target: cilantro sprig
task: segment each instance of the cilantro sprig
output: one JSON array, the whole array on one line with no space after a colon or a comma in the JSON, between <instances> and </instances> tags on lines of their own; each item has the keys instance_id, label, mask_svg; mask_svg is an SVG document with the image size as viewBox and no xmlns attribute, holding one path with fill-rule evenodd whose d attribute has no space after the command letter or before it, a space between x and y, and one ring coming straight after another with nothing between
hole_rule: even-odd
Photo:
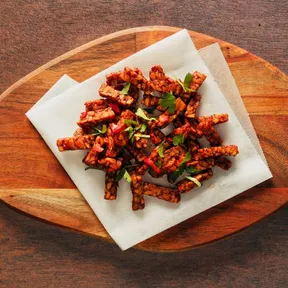
<instances>
[{"instance_id":1,"label":"cilantro sprig","mask_svg":"<svg viewBox=\"0 0 288 288\"><path fill-rule=\"evenodd\" d=\"M117 173L116 176L115 181L119 182L122 178L126 179L129 184L130 184L132 180L131 181L131 177L127 170L125 168L121 168Z\"/></svg>"},{"instance_id":2,"label":"cilantro sprig","mask_svg":"<svg viewBox=\"0 0 288 288\"><path fill-rule=\"evenodd\" d=\"M139 108L138 108L135 114L141 118L145 119L143 120L151 121L156 120L156 118L150 117L150 118L146 116L145 111L143 109Z\"/></svg>"},{"instance_id":3,"label":"cilantro sprig","mask_svg":"<svg viewBox=\"0 0 288 288\"><path fill-rule=\"evenodd\" d=\"M182 134L180 134L173 137L173 145L175 146L180 145L184 143L184 135Z\"/></svg>"},{"instance_id":4,"label":"cilantro sprig","mask_svg":"<svg viewBox=\"0 0 288 288\"><path fill-rule=\"evenodd\" d=\"M172 92L168 92L170 93L166 93L162 96L164 97L160 99L159 104L163 109L167 109L167 111L171 114L173 114L175 111L176 103L176 99Z\"/></svg>"},{"instance_id":5,"label":"cilantro sprig","mask_svg":"<svg viewBox=\"0 0 288 288\"><path fill-rule=\"evenodd\" d=\"M193 79L193 75L191 73L187 73L185 77L183 83L180 79L179 80L176 76L175 79L178 83L183 88L184 92L194 92L196 91L189 88L191 83Z\"/></svg>"},{"instance_id":6,"label":"cilantro sprig","mask_svg":"<svg viewBox=\"0 0 288 288\"><path fill-rule=\"evenodd\" d=\"M163 154L165 140L159 145L158 149L158 153L160 157L164 158L164 152Z\"/></svg>"},{"instance_id":7,"label":"cilantro sprig","mask_svg":"<svg viewBox=\"0 0 288 288\"><path fill-rule=\"evenodd\" d=\"M104 124L101 129L99 126L92 127L92 130L95 132L91 133L91 134L95 136L102 134L105 134L107 131L107 126Z\"/></svg>"},{"instance_id":8,"label":"cilantro sprig","mask_svg":"<svg viewBox=\"0 0 288 288\"><path fill-rule=\"evenodd\" d=\"M131 83L126 83L126 84L120 92L120 94L125 95L127 95L131 85Z\"/></svg>"},{"instance_id":9,"label":"cilantro sprig","mask_svg":"<svg viewBox=\"0 0 288 288\"><path fill-rule=\"evenodd\" d=\"M183 165L191 159L191 155L190 152L187 152L184 158L181 162L178 168L175 172L174 172L169 175L168 176L168 180L173 183L175 182L177 178L178 178L183 174L185 170L185 165Z\"/></svg>"}]
</instances>

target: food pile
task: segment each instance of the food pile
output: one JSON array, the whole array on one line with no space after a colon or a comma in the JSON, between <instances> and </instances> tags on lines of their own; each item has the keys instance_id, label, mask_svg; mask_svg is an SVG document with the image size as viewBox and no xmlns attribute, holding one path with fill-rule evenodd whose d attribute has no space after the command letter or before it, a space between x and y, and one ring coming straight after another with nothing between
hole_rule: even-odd
<instances>
[{"instance_id":1,"label":"food pile","mask_svg":"<svg viewBox=\"0 0 288 288\"><path fill-rule=\"evenodd\" d=\"M121 71L107 75L106 80L99 89L99 94L104 98L91 101L85 103L86 111L81 113L80 118L77 123L80 128L76 130L73 137L58 139L57 144L59 151L76 150L88 150L83 162L89 166L85 169L97 169L105 171L105 191L104 198L110 200L116 199L117 195L118 182L124 177L131 185L132 197L132 207L133 211L145 208L145 195L154 197L177 204L180 200L180 194L188 192L213 176L212 167L217 166L227 171L231 166L231 161L223 156L234 156L238 154L238 147L234 145L222 146L223 141L214 126L228 121L228 114L219 114L197 117L197 109L200 105L201 97L197 91L207 77L196 70L193 74L188 73L183 81L177 78L173 79L167 76L160 65L151 68L148 81L137 67L133 69L126 67ZM144 173L148 173L153 177L157 178L166 175L169 182L175 184L175 188L164 187L143 181ZM210 147L201 147L198 139L204 137L210 142ZM172 127L166 136L163 132L163 127Z\"/></svg>"}]
</instances>

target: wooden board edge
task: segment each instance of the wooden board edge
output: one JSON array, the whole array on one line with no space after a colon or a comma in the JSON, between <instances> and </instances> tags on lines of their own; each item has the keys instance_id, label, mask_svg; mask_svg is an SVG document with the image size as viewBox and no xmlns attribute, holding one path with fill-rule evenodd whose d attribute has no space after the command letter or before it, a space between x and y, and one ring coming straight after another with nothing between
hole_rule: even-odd
<instances>
[{"instance_id":1,"label":"wooden board edge","mask_svg":"<svg viewBox=\"0 0 288 288\"><path fill-rule=\"evenodd\" d=\"M133 33L149 31L157 30L162 31L177 32L183 29L183 28L174 27L170 26L143 26L141 27L136 27L118 31L101 37L91 41L78 47L71 50L61 55L41 66L35 70L31 72L16 82L6 89L0 96L0 101L2 100L11 93L17 88L24 83L40 73L63 60L64 60L78 53L91 47L109 40L122 36ZM220 43L226 43L234 47L237 47L248 53L254 58L258 59L271 70L277 73L287 81L288 81L288 78L285 73L278 69L277 67L266 61L262 58L255 55L240 47L230 43L208 35L190 30L187 29L188 32L198 36L199 37L205 37Z\"/></svg>"}]
</instances>

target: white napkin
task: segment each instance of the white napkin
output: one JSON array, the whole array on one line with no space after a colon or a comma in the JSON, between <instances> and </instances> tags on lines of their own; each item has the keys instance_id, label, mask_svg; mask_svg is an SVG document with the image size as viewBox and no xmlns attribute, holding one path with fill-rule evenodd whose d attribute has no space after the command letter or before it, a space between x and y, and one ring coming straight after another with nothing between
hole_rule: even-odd
<instances>
[{"instance_id":1,"label":"white napkin","mask_svg":"<svg viewBox=\"0 0 288 288\"><path fill-rule=\"evenodd\" d=\"M227 65L220 51L217 46L206 48L200 52L214 74L217 69L213 69L215 63L222 66L226 73L220 73L217 77L217 81L222 87L226 82L227 91L231 91L240 99L227 101L201 57L194 46L187 31L183 30L127 58L56 97L27 112L27 116L42 136L50 148L72 179L110 235L122 250L126 249L197 214L218 204L272 177L271 173L257 152L262 153L257 138L245 109L239 118L253 142L254 146L228 103L235 103L233 109L243 104ZM97 92L107 73L123 69L124 66L139 67L147 77L150 68L157 64L161 64L168 75L175 75L183 79L187 72L199 71L207 75L207 79L199 90L199 94L203 95L200 107L199 115L209 115L215 113L229 113L229 122L220 125L216 128L224 140L224 145L234 144L238 145L240 153L233 161L233 167L227 172L214 167L214 176L200 187L182 195L181 203L175 205L150 197L145 197L146 205L145 210L133 212L131 208L132 195L128 184L125 180L121 180L116 201L108 201L103 199L104 191L104 172L95 170L84 171L85 166L81 162L86 152L82 151L58 152L56 141L59 138L72 135L77 127L76 122L84 108L84 102L99 97Z\"/></svg>"}]
</instances>

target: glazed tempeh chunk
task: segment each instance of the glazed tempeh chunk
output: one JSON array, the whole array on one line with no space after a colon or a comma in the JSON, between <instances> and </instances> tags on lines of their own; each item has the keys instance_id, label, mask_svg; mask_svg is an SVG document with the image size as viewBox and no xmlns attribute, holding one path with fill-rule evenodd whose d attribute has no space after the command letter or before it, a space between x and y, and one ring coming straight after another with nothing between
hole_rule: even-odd
<instances>
[{"instance_id":1,"label":"glazed tempeh chunk","mask_svg":"<svg viewBox=\"0 0 288 288\"><path fill-rule=\"evenodd\" d=\"M145 208L145 202L143 194L143 185L142 183L143 177L139 175L134 174L132 175L131 176L131 181L132 199L132 210L134 211L141 210Z\"/></svg>"},{"instance_id":2,"label":"glazed tempeh chunk","mask_svg":"<svg viewBox=\"0 0 288 288\"><path fill-rule=\"evenodd\" d=\"M105 83L101 85L101 86L99 89L99 94L103 97L110 99L108 100L114 101L118 104L122 106L126 106L127 107L131 106L134 102L135 101L134 98L128 95L122 95L120 91L113 88L114 87L109 86Z\"/></svg>"},{"instance_id":3,"label":"glazed tempeh chunk","mask_svg":"<svg viewBox=\"0 0 288 288\"><path fill-rule=\"evenodd\" d=\"M78 150L91 149L94 143L95 137L96 136L90 135L85 135L83 136L79 136L62 138L58 139L57 142L58 149L60 152L70 150Z\"/></svg>"},{"instance_id":4,"label":"glazed tempeh chunk","mask_svg":"<svg viewBox=\"0 0 288 288\"><path fill-rule=\"evenodd\" d=\"M104 145L104 139L103 137L97 136L97 137L92 148L87 154L83 161L86 164L90 166L92 166L96 164L98 159L98 154L102 152L105 149L101 147Z\"/></svg>"},{"instance_id":5,"label":"glazed tempeh chunk","mask_svg":"<svg viewBox=\"0 0 288 288\"><path fill-rule=\"evenodd\" d=\"M194 119L196 117L196 113L198 108L200 104L201 98L201 96L197 94L196 96L191 99L187 106L186 113L185 111L185 116L186 118L190 118Z\"/></svg>"},{"instance_id":6,"label":"glazed tempeh chunk","mask_svg":"<svg viewBox=\"0 0 288 288\"><path fill-rule=\"evenodd\" d=\"M192 91L197 91L205 80L206 79L206 75L203 74L197 71L195 71L192 75L192 80L189 87Z\"/></svg>"},{"instance_id":7,"label":"glazed tempeh chunk","mask_svg":"<svg viewBox=\"0 0 288 288\"><path fill-rule=\"evenodd\" d=\"M159 102L161 98L159 97L158 97L151 95L143 95L143 100L142 98L141 104L142 104L148 107L152 107L156 108L159 104Z\"/></svg>"},{"instance_id":8,"label":"glazed tempeh chunk","mask_svg":"<svg viewBox=\"0 0 288 288\"><path fill-rule=\"evenodd\" d=\"M116 173L106 173L105 176L105 190L104 199L109 200L115 200L117 197L118 182L114 179L116 179Z\"/></svg>"},{"instance_id":9,"label":"glazed tempeh chunk","mask_svg":"<svg viewBox=\"0 0 288 288\"><path fill-rule=\"evenodd\" d=\"M131 153L138 162L143 162L145 157L146 157L146 156L143 150L135 147L130 144L128 144L128 145L124 147Z\"/></svg>"},{"instance_id":10,"label":"glazed tempeh chunk","mask_svg":"<svg viewBox=\"0 0 288 288\"><path fill-rule=\"evenodd\" d=\"M179 168L180 164L183 160L185 157L187 153L185 149L180 146L175 146L169 149L164 152L164 159L162 167L162 170L166 173L170 173L175 171Z\"/></svg>"},{"instance_id":11,"label":"glazed tempeh chunk","mask_svg":"<svg viewBox=\"0 0 288 288\"><path fill-rule=\"evenodd\" d=\"M212 114L214 115L206 116L202 116L197 118L199 122L207 122L213 125L220 124L228 121L228 114Z\"/></svg>"},{"instance_id":12,"label":"glazed tempeh chunk","mask_svg":"<svg viewBox=\"0 0 288 288\"><path fill-rule=\"evenodd\" d=\"M202 131L205 137L206 137L209 142L211 146L220 146L223 142L223 141L218 133L215 129L210 122L200 122L200 123L197 127L198 130Z\"/></svg>"},{"instance_id":13,"label":"glazed tempeh chunk","mask_svg":"<svg viewBox=\"0 0 288 288\"><path fill-rule=\"evenodd\" d=\"M235 156L239 153L238 148L238 147L234 145L230 145L228 146L224 146L214 147L204 148L198 149L196 154L194 156L196 160L200 160L211 157L228 156Z\"/></svg>"},{"instance_id":14,"label":"glazed tempeh chunk","mask_svg":"<svg viewBox=\"0 0 288 288\"><path fill-rule=\"evenodd\" d=\"M113 110L109 107L107 108L102 110L96 111L98 112L93 111L83 112L85 113L81 114L80 119L77 123L79 126L85 129L90 128L94 126L99 123L111 121L115 118L115 114Z\"/></svg>"},{"instance_id":15,"label":"glazed tempeh chunk","mask_svg":"<svg viewBox=\"0 0 288 288\"><path fill-rule=\"evenodd\" d=\"M211 168L215 166L215 162L216 162L214 158L211 157L206 159L200 160L191 160L186 163L186 167L193 167L195 170L200 171L205 170Z\"/></svg>"},{"instance_id":16,"label":"glazed tempeh chunk","mask_svg":"<svg viewBox=\"0 0 288 288\"><path fill-rule=\"evenodd\" d=\"M107 173L112 173L117 171L121 168L122 164L122 161L120 159L116 159L108 157L104 157L106 158L99 159L98 162L101 166L102 165Z\"/></svg>"},{"instance_id":17,"label":"glazed tempeh chunk","mask_svg":"<svg viewBox=\"0 0 288 288\"><path fill-rule=\"evenodd\" d=\"M96 100L88 101L84 103L86 110L86 112L91 111L96 111L104 109L108 107L108 101L105 99L98 99Z\"/></svg>"},{"instance_id":18,"label":"glazed tempeh chunk","mask_svg":"<svg viewBox=\"0 0 288 288\"><path fill-rule=\"evenodd\" d=\"M185 179L182 180L178 182L177 186L180 193L184 193L188 192L193 189L193 188L198 187L196 183L191 180L185 178ZM213 173L211 169L208 169L208 170L200 174L198 174L194 176L193 177L202 184L203 181L210 179L213 175Z\"/></svg>"},{"instance_id":19,"label":"glazed tempeh chunk","mask_svg":"<svg viewBox=\"0 0 288 288\"><path fill-rule=\"evenodd\" d=\"M178 189L174 189L161 186L150 183L144 182L143 185L143 189L144 195L146 195L156 197L162 200L164 200L173 203L177 203L179 202L181 197L179 192Z\"/></svg>"},{"instance_id":20,"label":"glazed tempeh chunk","mask_svg":"<svg viewBox=\"0 0 288 288\"><path fill-rule=\"evenodd\" d=\"M231 168L232 164L232 162L228 159L224 157L218 157L220 158L216 158L215 163L215 165L223 169L224 170L229 170Z\"/></svg>"}]
</instances>

